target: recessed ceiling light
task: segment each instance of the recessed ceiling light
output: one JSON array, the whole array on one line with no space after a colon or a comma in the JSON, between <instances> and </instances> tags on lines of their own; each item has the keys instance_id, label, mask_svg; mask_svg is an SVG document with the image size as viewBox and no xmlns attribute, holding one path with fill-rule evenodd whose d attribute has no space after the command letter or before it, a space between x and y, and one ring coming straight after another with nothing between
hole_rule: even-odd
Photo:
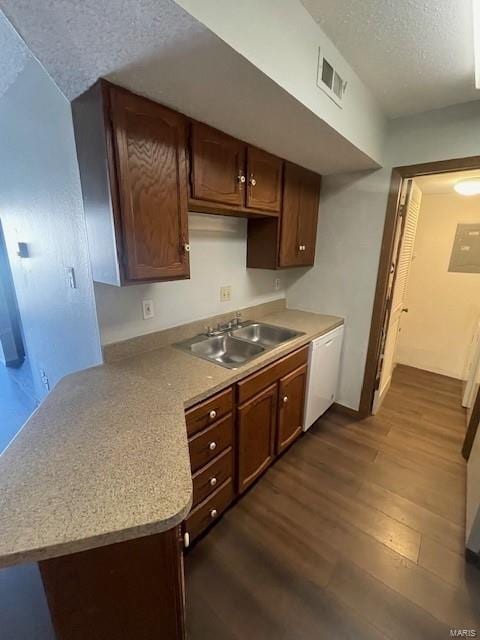
<instances>
[{"instance_id":1,"label":"recessed ceiling light","mask_svg":"<svg viewBox=\"0 0 480 640\"><path fill-rule=\"evenodd\" d=\"M454 186L454 190L458 193L462 195L467 196L480 195L480 179L470 179L464 180L457 182Z\"/></svg>"}]
</instances>

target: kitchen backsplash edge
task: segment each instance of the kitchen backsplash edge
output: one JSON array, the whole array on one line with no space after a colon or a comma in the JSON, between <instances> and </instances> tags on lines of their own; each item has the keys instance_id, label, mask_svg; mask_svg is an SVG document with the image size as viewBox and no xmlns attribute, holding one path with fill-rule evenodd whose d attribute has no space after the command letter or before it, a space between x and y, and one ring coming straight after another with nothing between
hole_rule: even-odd
<instances>
[{"instance_id":1,"label":"kitchen backsplash edge","mask_svg":"<svg viewBox=\"0 0 480 640\"><path fill-rule=\"evenodd\" d=\"M267 315L282 311L286 308L286 298L279 299L253 306L243 308L226 313L209 317L189 323L150 333L141 335L122 341L109 344L103 346L103 357L106 364L158 349L192 337L204 331L206 326L214 326L218 323L224 323L235 316L236 311L240 311L244 320L258 320Z\"/></svg>"}]
</instances>

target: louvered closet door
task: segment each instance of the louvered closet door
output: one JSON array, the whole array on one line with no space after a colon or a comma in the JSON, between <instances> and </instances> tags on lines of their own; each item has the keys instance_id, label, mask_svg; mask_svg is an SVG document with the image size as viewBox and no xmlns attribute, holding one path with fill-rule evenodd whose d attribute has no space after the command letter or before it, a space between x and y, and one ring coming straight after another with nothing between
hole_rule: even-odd
<instances>
[{"instance_id":1,"label":"louvered closet door","mask_svg":"<svg viewBox=\"0 0 480 640\"><path fill-rule=\"evenodd\" d=\"M399 228L397 243L397 249L394 253L394 261L392 268L391 292L390 296L391 302L387 328L380 365L378 389L376 391L373 408L373 413L377 412L384 397L390 385L394 366L397 341L402 313L405 308L405 302L415 239L422 194L419 188L413 180L408 180L405 203L402 208L402 222Z\"/></svg>"}]
</instances>

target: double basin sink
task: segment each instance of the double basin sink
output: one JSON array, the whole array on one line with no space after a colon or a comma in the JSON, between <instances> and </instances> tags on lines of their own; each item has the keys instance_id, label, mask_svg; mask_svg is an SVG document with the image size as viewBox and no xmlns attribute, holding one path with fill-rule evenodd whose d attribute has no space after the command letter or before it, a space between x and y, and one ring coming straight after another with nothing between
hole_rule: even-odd
<instances>
[{"instance_id":1,"label":"double basin sink","mask_svg":"<svg viewBox=\"0 0 480 640\"><path fill-rule=\"evenodd\" d=\"M192 354L230 369L234 369L246 363L281 344L304 334L287 328L256 322L247 322L236 328L227 329L217 335L210 336L204 334L177 344L175 346Z\"/></svg>"}]
</instances>

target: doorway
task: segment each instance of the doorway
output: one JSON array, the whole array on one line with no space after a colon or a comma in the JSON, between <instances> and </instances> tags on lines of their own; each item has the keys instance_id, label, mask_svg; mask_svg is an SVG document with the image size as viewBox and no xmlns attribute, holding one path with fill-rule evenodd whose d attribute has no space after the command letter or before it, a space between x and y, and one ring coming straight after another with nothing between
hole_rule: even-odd
<instances>
[{"instance_id":1,"label":"doorway","mask_svg":"<svg viewBox=\"0 0 480 640\"><path fill-rule=\"evenodd\" d=\"M25 350L20 316L4 237L0 220L0 416L0 454L19 430L38 404L35 395L32 375L29 362Z\"/></svg>"},{"instance_id":2,"label":"doorway","mask_svg":"<svg viewBox=\"0 0 480 640\"><path fill-rule=\"evenodd\" d=\"M402 333L402 324L408 326L410 319L406 322L409 311L407 303L408 284L414 249L414 245L422 199L422 189L428 182L442 184L444 189L449 188L451 194L455 183L480 175L480 156L411 166L394 168L392 174L377 282L367 358L359 412L360 417L364 418L378 411L390 386L394 368L399 357L398 340ZM480 410L480 392L477 385L477 391L470 400L470 414L463 454L468 457L478 423L478 414ZM452 253L456 242L460 250L460 259L468 254L461 251L467 245L454 235L450 238ZM444 373L427 365L426 370ZM457 268L449 263L446 267L446 271ZM428 299L428 289L424 295ZM418 367L414 360L411 364Z\"/></svg>"}]
</instances>

